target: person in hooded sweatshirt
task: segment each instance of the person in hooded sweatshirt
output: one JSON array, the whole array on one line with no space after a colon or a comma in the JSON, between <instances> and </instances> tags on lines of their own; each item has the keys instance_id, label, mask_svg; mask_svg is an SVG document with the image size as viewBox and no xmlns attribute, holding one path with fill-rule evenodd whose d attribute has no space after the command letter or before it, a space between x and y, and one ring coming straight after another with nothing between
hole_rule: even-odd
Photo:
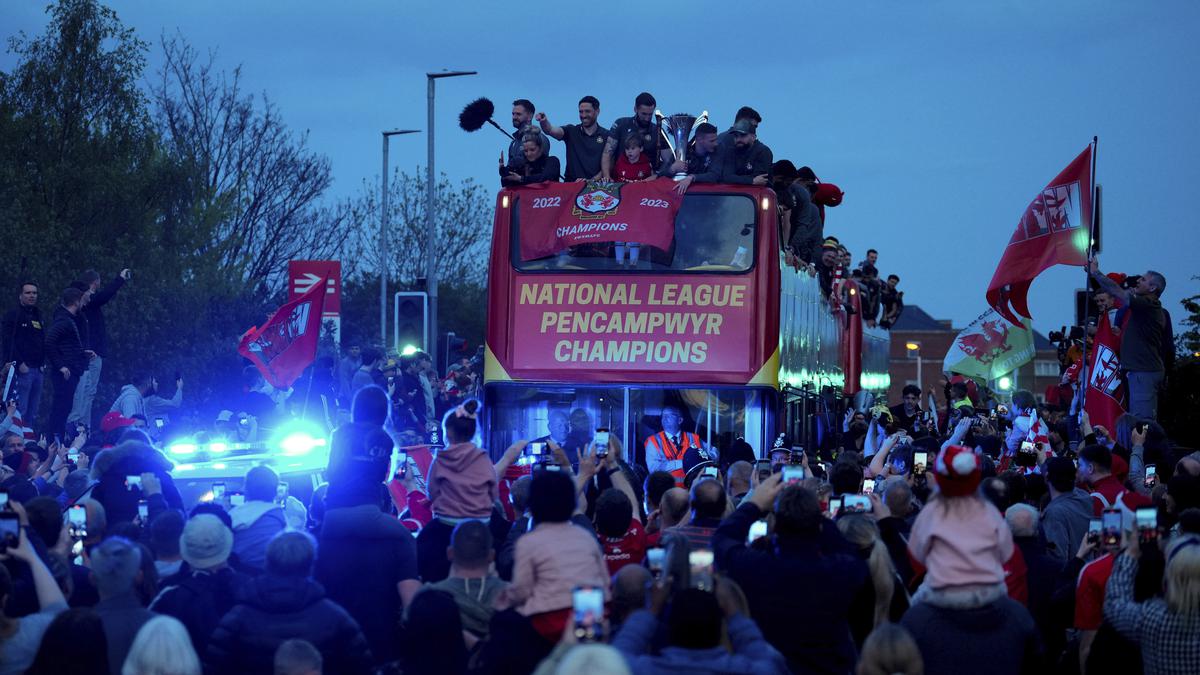
<instances>
[{"instance_id":1,"label":"person in hooded sweatshirt","mask_svg":"<svg viewBox=\"0 0 1200 675\"><path fill-rule=\"evenodd\" d=\"M422 579L427 583L437 582L447 577L450 565L444 553L450 543L452 530L458 523L468 520L492 521L494 507L499 497L497 472L489 456L472 441L476 433L480 401L469 399L454 409L447 412L443 420L443 434L448 445L439 451L430 467L427 479L428 497L435 518L418 535L418 559ZM501 532L494 532L498 538L508 535L506 525Z\"/></svg>"},{"instance_id":2,"label":"person in hooded sweatshirt","mask_svg":"<svg viewBox=\"0 0 1200 675\"><path fill-rule=\"evenodd\" d=\"M244 503L233 508L230 512L234 534L233 551L244 566L260 570L265 567L267 546L275 535L287 528L288 524L284 510L276 500L279 483L278 475L268 466L255 466L247 472L244 482Z\"/></svg>"}]
</instances>

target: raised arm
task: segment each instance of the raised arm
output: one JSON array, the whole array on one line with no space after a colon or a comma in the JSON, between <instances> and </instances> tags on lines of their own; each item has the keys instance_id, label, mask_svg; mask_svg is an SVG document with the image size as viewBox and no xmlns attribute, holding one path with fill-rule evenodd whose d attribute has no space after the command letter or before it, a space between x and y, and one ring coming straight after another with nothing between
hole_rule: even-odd
<instances>
[{"instance_id":1,"label":"raised arm","mask_svg":"<svg viewBox=\"0 0 1200 675\"><path fill-rule=\"evenodd\" d=\"M538 122L540 127L545 134L558 140L563 140L565 136L563 128L552 124L544 112L540 112L535 115L535 118Z\"/></svg>"},{"instance_id":2,"label":"raised arm","mask_svg":"<svg viewBox=\"0 0 1200 675\"><path fill-rule=\"evenodd\" d=\"M1129 307L1132 297L1132 293L1119 285L1100 271L1098 259L1094 259L1084 266L1086 271L1097 283L1101 288L1115 298L1119 299L1123 306Z\"/></svg>"}]
</instances>

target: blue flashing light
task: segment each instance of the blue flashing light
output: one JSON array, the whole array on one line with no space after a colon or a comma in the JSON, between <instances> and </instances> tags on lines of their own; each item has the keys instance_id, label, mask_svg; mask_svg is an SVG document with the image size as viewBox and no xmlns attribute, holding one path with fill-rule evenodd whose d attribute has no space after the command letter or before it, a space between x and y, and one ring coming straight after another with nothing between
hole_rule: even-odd
<instances>
[{"instance_id":1,"label":"blue flashing light","mask_svg":"<svg viewBox=\"0 0 1200 675\"><path fill-rule=\"evenodd\" d=\"M224 453L228 451L229 447L227 443L221 442L214 442L209 444L207 448L209 452L216 454Z\"/></svg>"},{"instance_id":2,"label":"blue flashing light","mask_svg":"<svg viewBox=\"0 0 1200 675\"><path fill-rule=\"evenodd\" d=\"M411 356L419 351L418 347L414 345L408 344L409 345L404 345L400 351L400 356Z\"/></svg>"},{"instance_id":3,"label":"blue flashing light","mask_svg":"<svg viewBox=\"0 0 1200 675\"><path fill-rule=\"evenodd\" d=\"M170 454L177 456L187 456L194 455L198 449L197 445L193 443L175 443L168 446L167 449Z\"/></svg>"},{"instance_id":4,"label":"blue flashing light","mask_svg":"<svg viewBox=\"0 0 1200 675\"><path fill-rule=\"evenodd\" d=\"M326 448L327 442L324 432L318 426L303 420L298 420L281 426L271 441L270 445L279 448L282 455L291 457L310 456L317 450Z\"/></svg>"}]
</instances>

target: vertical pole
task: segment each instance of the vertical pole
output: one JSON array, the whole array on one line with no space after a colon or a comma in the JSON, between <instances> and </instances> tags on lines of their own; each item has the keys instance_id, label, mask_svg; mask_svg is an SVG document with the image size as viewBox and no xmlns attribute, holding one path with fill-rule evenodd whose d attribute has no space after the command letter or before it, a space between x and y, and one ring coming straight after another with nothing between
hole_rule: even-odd
<instances>
[{"instance_id":1,"label":"vertical pole","mask_svg":"<svg viewBox=\"0 0 1200 675\"><path fill-rule=\"evenodd\" d=\"M1095 176L1098 146L1098 136L1094 136L1092 144L1091 171L1092 210L1087 243L1086 257L1089 269L1094 259L1094 244L1093 239L1096 235L1097 195ZM1086 293L1087 299L1085 303L1084 324L1084 334L1081 358L1080 381L1079 411L1081 415L1085 408L1088 385L1090 378L1088 359L1088 343L1087 326L1090 316L1090 293ZM1090 275L1085 267L1085 291L1089 288L1090 280Z\"/></svg>"},{"instance_id":2,"label":"vertical pole","mask_svg":"<svg viewBox=\"0 0 1200 675\"><path fill-rule=\"evenodd\" d=\"M387 345L387 308L388 243L387 238L388 212L388 165L389 137L386 133L382 133L382 184L380 226L380 315L381 345L386 351Z\"/></svg>"},{"instance_id":3,"label":"vertical pole","mask_svg":"<svg viewBox=\"0 0 1200 675\"><path fill-rule=\"evenodd\" d=\"M427 219L426 266L427 291L429 304L429 318L426 328L429 334L426 340L426 347L434 363L437 363L438 307L438 279L434 255L436 234L435 191L435 141L434 112L435 78L427 76L427 113L428 119L427 158L426 215Z\"/></svg>"}]
</instances>

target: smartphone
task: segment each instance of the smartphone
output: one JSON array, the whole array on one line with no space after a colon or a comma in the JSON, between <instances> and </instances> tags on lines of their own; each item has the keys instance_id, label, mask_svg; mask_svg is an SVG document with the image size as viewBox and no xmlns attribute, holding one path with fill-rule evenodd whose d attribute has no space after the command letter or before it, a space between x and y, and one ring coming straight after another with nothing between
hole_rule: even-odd
<instances>
[{"instance_id":1,"label":"smartphone","mask_svg":"<svg viewBox=\"0 0 1200 675\"><path fill-rule=\"evenodd\" d=\"M229 499L231 506L242 506L245 502L245 498L243 494L235 492L229 495Z\"/></svg>"},{"instance_id":2,"label":"smartphone","mask_svg":"<svg viewBox=\"0 0 1200 675\"><path fill-rule=\"evenodd\" d=\"M397 455L397 467L395 473L395 477L399 479L403 479L407 477L408 463L408 454L405 452L399 452Z\"/></svg>"},{"instance_id":3,"label":"smartphone","mask_svg":"<svg viewBox=\"0 0 1200 675\"><path fill-rule=\"evenodd\" d=\"M127 475L125 481L125 486L127 490L132 490L134 487L141 488L141 475Z\"/></svg>"},{"instance_id":4,"label":"smartphone","mask_svg":"<svg viewBox=\"0 0 1200 675\"><path fill-rule=\"evenodd\" d=\"M581 642L602 642L604 638L603 631L604 607L604 593L601 588L587 586L583 586L574 588L573 594L574 633L577 640Z\"/></svg>"},{"instance_id":5,"label":"smartphone","mask_svg":"<svg viewBox=\"0 0 1200 675\"><path fill-rule=\"evenodd\" d=\"M527 444L524 451L527 456L532 456L537 457L545 454L547 446L547 443L543 441L534 441Z\"/></svg>"},{"instance_id":6,"label":"smartphone","mask_svg":"<svg viewBox=\"0 0 1200 675\"><path fill-rule=\"evenodd\" d=\"M1120 509L1107 509L1102 512L1102 542L1105 547L1118 547L1120 544L1121 535L1122 515Z\"/></svg>"},{"instance_id":7,"label":"smartphone","mask_svg":"<svg viewBox=\"0 0 1200 675\"><path fill-rule=\"evenodd\" d=\"M1036 454L1037 450L1035 443L1028 441L1023 441L1020 446L1020 452L1027 453L1031 453Z\"/></svg>"},{"instance_id":8,"label":"smartphone","mask_svg":"<svg viewBox=\"0 0 1200 675\"><path fill-rule=\"evenodd\" d=\"M146 500L139 500L137 508L139 517L142 519L144 525L149 517L148 504Z\"/></svg>"},{"instance_id":9,"label":"smartphone","mask_svg":"<svg viewBox=\"0 0 1200 675\"><path fill-rule=\"evenodd\" d=\"M710 466L704 468L701 473L701 477L710 477L715 479L719 477L719 471L718 467L714 466Z\"/></svg>"},{"instance_id":10,"label":"smartphone","mask_svg":"<svg viewBox=\"0 0 1200 675\"><path fill-rule=\"evenodd\" d=\"M843 501L841 497L830 497L827 507L827 511L829 519L835 519L839 514L841 510Z\"/></svg>"},{"instance_id":11,"label":"smartphone","mask_svg":"<svg viewBox=\"0 0 1200 675\"><path fill-rule=\"evenodd\" d=\"M1135 521L1139 537L1139 541L1145 542L1154 540L1158 538L1157 523L1157 509L1154 507L1142 507L1135 510Z\"/></svg>"},{"instance_id":12,"label":"smartphone","mask_svg":"<svg viewBox=\"0 0 1200 675\"><path fill-rule=\"evenodd\" d=\"M868 513L871 509L870 499L864 495L855 495L847 494L842 496L842 506L841 513Z\"/></svg>"},{"instance_id":13,"label":"smartphone","mask_svg":"<svg viewBox=\"0 0 1200 675\"><path fill-rule=\"evenodd\" d=\"M927 462L928 453L924 451L914 451L913 468L913 474L921 474L925 473Z\"/></svg>"},{"instance_id":14,"label":"smartphone","mask_svg":"<svg viewBox=\"0 0 1200 675\"><path fill-rule=\"evenodd\" d=\"M214 500L219 500L224 498L226 493L226 484L223 482L214 482L212 485L212 496Z\"/></svg>"},{"instance_id":15,"label":"smartphone","mask_svg":"<svg viewBox=\"0 0 1200 675\"><path fill-rule=\"evenodd\" d=\"M288 483L282 481L277 485L276 502L282 505L286 504L289 492L289 487Z\"/></svg>"},{"instance_id":16,"label":"smartphone","mask_svg":"<svg viewBox=\"0 0 1200 675\"><path fill-rule=\"evenodd\" d=\"M690 571L691 587L701 590L713 591L713 562L714 558L712 550L694 550L689 552L688 562Z\"/></svg>"},{"instance_id":17,"label":"smartphone","mask_svg":"<svg viewBox=\"0 0 1200 675\"><path fill-rule=\"evenodd\" d=\"M762 520L759 520L752 523L747 537L747 545L751 544L758 539L766 536L768 532L768 526L766 521Z\"/></svg>"},{"instance_id":18,"label":"smartphone","mask_svg":"<svg viewBox=\"0 0 1200 675\"><path fill-rule=\"evenodd\" d=\"M156 428L161 429L165 427L165 421L160 417L155 417L155 424Z\"/></svg>"},{"instance_id":19,"label":"smartphone","mask_svg":"<svg viewBox=\"0 0 1200 675\"><path fill-rule=\"evenodd\" d=\"M765 480L770 477L772 470L771 461L768 459L761 459L756 461L755 465L758 476L760 482Z\"/></svg>"},{"instance_id":20,"label":"smartphone","mask_svg":"<svg viewBox=\"0 0 1200 675\"><path fill-rule=\"evenodd\" d=\"M7 489L0 489L0 510L4 510L8 509L9 495Z\"/></svg>"},{"instance_id":21,"label":"smartphone","mask_svg":"<svg viewBox=\"0 0 1200 675\"><path fill-rule=\"evenodd\" d=\"M598 428L595 432L593 442L599 452L607 456L610 437L609 429L605 428Z\"/></svg>"},{"instance_id":22,"label":"smartphone","mask_svg":"<svg viewBox=\"0 0 1200 675\"><path fill-rule=\"evenodd\" d=\"M78 463L79 455L79 451L74 449L68 450L67 457L68 461L74 463Z\"/></svg>"},{"instance_id":23,"label":"smartphone","mask_svg":"<svg viewBox=\"0 0 1200 675\"><path fill-rule=\"evenodd\" d=\"M660 547L654 547L646 550L646 555L647 565L655 579L661 578L664 566L665 556L665 549Z\"/></svg>"},{"instance_id":24,"label":"smartphone","mask_svg":"<svg viewBox=\"0 0 1200 675\"><path fill-rule=\"evenodd\" d=\"M1157 480L1156 465L1154 464L1149 464L1145 466L1144 487L1151 488L1157 484L1158 478Z\"/></svg>"},{"instance_id":25,"label":"smartphone","mask_svg":"<svg viewBox=\"0 0 1200 675\"><path fill-rule=\"evenodd\" d=\"M1102 520L1098 518L1093 518L1089 520L1088 529L1086 535L1087 540L1094 545L1098 545L1099 544L1102 531Z\"/></svg>"},{"instance_id":26,"label":"smartphone","mask_svg":"<svg viewBox=\"0 0 1200 675\"><path fill-rule=\"evenodd\" d=\"M872 478L864 479L862 491L862 495L868 495L874 493L876 484L876 479Z\"/></svg>"},{"instance_id":27,"label":"smartphone","mask_svg":"<svg viewBox=\"0 0 1200 675\"><path fill-rule=\"evenodd\" d=\"M16 548L19 544L19 531L20 529L19 516L15 511L6 511L0 512L0 549Z\"/></svg>"},{"instance_id":28,"label":"smartphone","mask_svg":"<svg viewBox=\"0 0 1200 675\"><path fill-rule=\"evenodd\" d=\"M785 485L791 485L798 484L806 478L804 467L795 465L787 465L782 468L782 480Z\"/></svg>"},{"instance_id":29,"label":"smartphone","mask_svg":"<svg viewBox=\"0 0 1200 675\"><path fill-rule=\"evenodd\" d=\"M87 518L86 507L82 505L74 505L68 509L68 529L71 536L79 539L83 539L87 537Z\"/></svg>"}]
</instances>

